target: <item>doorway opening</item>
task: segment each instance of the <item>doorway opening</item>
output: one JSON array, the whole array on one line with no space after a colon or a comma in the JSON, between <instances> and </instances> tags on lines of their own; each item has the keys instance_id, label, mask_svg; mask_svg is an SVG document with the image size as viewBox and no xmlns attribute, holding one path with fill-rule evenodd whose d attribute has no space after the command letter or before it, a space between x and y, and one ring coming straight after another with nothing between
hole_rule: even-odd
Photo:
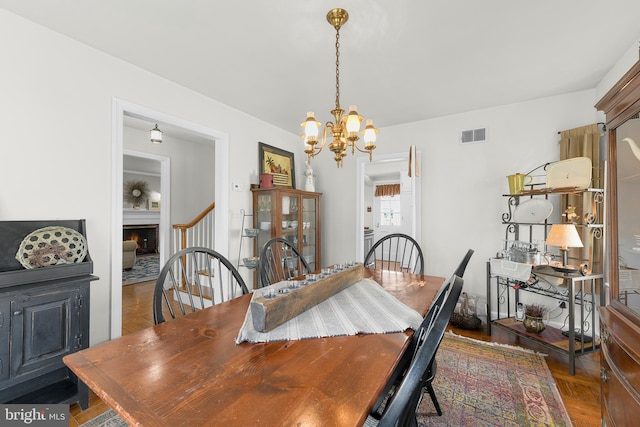
<instances>
[{"instance_id":1,"label":"doorway opening","mask_svg":"<svg viewBox=\"0 0 640 427\"><path fill-rule=\"evenodd\" d=\"M149 199L157 202L152 210L150 202L137 207L125 202L123 209L123 227L122 231L123 249L123 261L122 282L123 287L156 279L159 273L160 267L167 258L170 245L171 235L169 224L171 223L170 210L171 203L170 184L170 158L147 153L123 149L123 179L124 183L141 182L146 183L149 190ZM146 138L146 133L149 123L145 121L134 120L126 116L125 127L136 127L142 129ZM136 241L136 251L130 251L134 248L129 241ZM125 146L130 137L125 135ZM134 130L132 138L137 138ZM125 245L129 251L124 253Z\"/></svg>"},{"instance_id":2,"label":"doorway opening","mask_svg":"<svg viewBox=\"0 0 640 427\"><path fill-rule=\"evenodd\" d=\"M375 182L399 182L406 197L406 202L402 203L402 232L412 236L420 245L421 239L421 229L420 225L421 209L421 178L413 174L410 178L407 173L409 158L409 152L382 155L378 155L371 161L366 157L357 157L356 180L357 184L356 191L356 259L363 260L366 255L365 248L372 244L381 237L375 230L377 223L375 219L373 209L374 201L372 195ZM419 165L421 152L415 151L415 162ZM371 234L375 235L375 240L371 241Z\"/></svg>"},{"instance_id":3,"label":"doorway opening","mask_svg":"<svg viewBox=\"0 0 640 427\"><path fill-rule=\"evenodd\" d=\"M110 332L111 340L122 335L122 255L123 221L123 160L125 152L124 136L125 118L132 117L184 131L210 140L214 147L215 193L216 205L229 206L229 138L228 134L170 115L119 99L113 98L112 128L112 206L114 210L112 217L111 231L111 293ZM229 215L226 209L214 210L215 220L215 250L228 257L229 251ZM160 239L160 255L168 255L169 239ZM169 215L161 215L160 228L165 230L171 228ZM166 188L163 192L169 193L169 160L163 163L166 168L167 178L163 183ZM163 200L169 213L171 201Z\"/></svg>"}]
</instances>

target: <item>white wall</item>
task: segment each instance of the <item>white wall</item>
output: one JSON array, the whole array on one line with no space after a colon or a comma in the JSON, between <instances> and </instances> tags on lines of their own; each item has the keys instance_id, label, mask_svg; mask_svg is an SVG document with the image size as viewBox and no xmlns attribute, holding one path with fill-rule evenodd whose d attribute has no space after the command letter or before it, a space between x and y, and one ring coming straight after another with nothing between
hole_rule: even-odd
<instances>
[{"instance_id":1,"label":"white wall","mask_svg":"<svg viewBox=\"0 0 640 427\"><path fill-rule=\"evenodd\" d=\"M0 116L2 120L2 154L0 158L0 178L4 184L0 196L0 219L6 220L85 218L87 222L87 239L94 266L94 272L100 279L91 285L91 345L107 340L109 335L111 239L117 234L111 228L111 163L112 151L111 118L113 97L118 98L227 133L230 138L230 181L244 184L245 192L230 192L230 206L217 206L229 210L232 229L228 254L237 254L240 208L251 210L249 183L257 183L258 141L262 141L289 151L297 151L300 141L298 137L152 74L4 11L0 9L0 37L3 41L2 48L3 77L0 81ZM296 170L304 170L303 157L297 156Z\"/></svg>"},{"instance_id":2,"label":"white wall","mask_svg":"<svg viewBox=\"0 0 640 427\"><path fill-rule=\"evenodd\" d=\"M465 274L465 290L473 294L486 295L486 261L498 251L505 235L505 229L501 222L501 214L506 211L506 198L500 196L507 192L507 175L517 172L526 173L542 164L559 159L558 131L593 123L598 118L593 106L596 101L593 90L476 111L382 129L379 135L374 156L397 151L412 144L422 151L422 245L425 257L425 269L427 274L449 277L469 247L476 251ZM337 188L341 191L325 191L324 202L323 242L329 242L340 235L343 243L339 246L323 243L323 261L328 264L352 258L355 253L355 220L351 201L355 196L355 162L352 156L346 157L343 169L336 169L331 160L321 156L313 162L323 189ZM489 138L487 143L462 145L457 141L460 129L487 127Z\"/></svg>"}]
</instances>

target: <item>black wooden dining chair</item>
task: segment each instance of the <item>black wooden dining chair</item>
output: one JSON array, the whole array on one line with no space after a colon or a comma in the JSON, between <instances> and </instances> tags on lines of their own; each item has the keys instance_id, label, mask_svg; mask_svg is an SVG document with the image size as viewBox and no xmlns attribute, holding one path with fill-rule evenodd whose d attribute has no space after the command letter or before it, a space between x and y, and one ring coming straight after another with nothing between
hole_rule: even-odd
<instances>
[{"instance_id":1,"label":"black wooden dining chair","mask_svg":"<svg viewBox=\"0 0 640 427\"><path fill-rule=\"evenodd\" d=\"M418 344L414 351L410 365L407 371L399 385L388 398L381 415L375 412L369 415L364 426L392 427L401 426L417 426L416 412L423 396L423 389L426 385L426 374L429 367L435 359L436 354L450 319L463 287L463 279L458 276L454 276L448 293L441 307L428 324L424 324L414 333L418 335Z\"/></svg>"},{"instance_id":2,"label":"black wooden dining chair","mask_svg":"<svg viewBox=\"0 0 640 427\"><path fill-rule=\"evenodd\" d=\"M410 365L414 354L420 343L420 335L417 331L421 329L427 329L432 325L448 297L451 289L451 284L455 275L446 280L440 288L419 328L414 334L410 343L401 358L383 391L373 407L375 412L379 410L387 395L393 388L398 386ZM429 394L440 416L441 412L433 387L430 385L435 376L436 366L435 358L427 370L425 378L428 382L425 389Z\"/></svg>"},{"instance_id":3,"label":"black wooden dining chair","mask_svg":"<svg viewBox=\"0 0 640 427\"><path fill-rule=\"evenodd\" d=\"M437 362L434 358L428 368L424 380L424 390L428 393L439 416L442 416L442 411L438 401L432 384L435 378L437 367ZM468 263L474 252L472 249L469 249L456 269L453 276L462 278L467 267Z\"/></svg>"},{"instance_id":4,"label":"black wooden dining chair","mask_svg":"<svg viewBox=\"0 0 640 427\"><path fill-rule=\"evenodd\" d=\"M474 252L474 250L473 249L469 249L456 269L454 273L457 276L462 278L464 275L468 263Z\"/></svg>"},{"instance_id":5,"label":"black wooden dining chair","mask_svg":"<svg viewBox=\"0 0 640 427\"><path fill-rule=\"evenodd\" d=\"M249 292L243 279L235 267L223 256L212 249L201 247L191 247L180 251L171 256L162 269L156 281L153 298L154 324L164 323L166 314L174 319L178 316L187 314L208 306L231 299Z\"/></svg>"},{"instance_id":6,"label":"black wooden dining chair","mask_svg":"<svg viewBox=\"0 0 640 427\"><path fill-rule=\"evenodd\" d=\"M284 238L276 237L265 243L261 252L258 268L258 279L259 287L263 287L285 280L306 274L311 272L310 266L293 244Z\"/></svg>"},{"instance_id":7,"label":"black wooden dining chair","mask_svg":"<svg viewBox=\"0 0 640 427\"><path fill-rule=\"evenodd\" d=\"M452 282L456 276L462 278L467 267L468 263L474 252L472 249L469 249L454 272L450 279L445 281L439 290L427 313L420 327L425 328L432 324L434 318L440 311L445 301L448 297ZM386 395L393 387L398 385L410 365L413 353L418 345L418 334L414 334L412 341L402 357L384 391L374 406L374 410L378 410ZM441 416L442 412L433 387L432 383L435 378L437 367L437 363L435 357L427 369L424 380L425 384L424 389L429 395L439 416Z\"/></svg>"},{"instance_id":8,"label":"black wooden dining chair","mask_svg":"<svg viewBox=\"0 0 640 427\"><path fill-rule=\"evenodd\" d=\"M400 233L394 233L383 237L374 244L365 257L364 266L368 268L406 272L416 274L424 274L424 262L422 250L417 242L410 236Z\"/></svg>"}]
</instances>

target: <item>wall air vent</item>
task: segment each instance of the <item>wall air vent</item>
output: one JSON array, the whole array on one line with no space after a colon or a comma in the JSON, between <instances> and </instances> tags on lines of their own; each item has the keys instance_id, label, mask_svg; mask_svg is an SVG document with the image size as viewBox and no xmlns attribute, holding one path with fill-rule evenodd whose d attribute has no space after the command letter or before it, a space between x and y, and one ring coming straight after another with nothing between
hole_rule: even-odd
<instances>
[{"instance_id":1,"label":"wall air vent","mask_svg":"<svg viewBox=\"0 0 640 427\"><path fill-rule=\"evenodd\" d=\"M460 142L464 144L465 143L474 143L487 142L487 132L486 128L480 128L476 129L464 130L460 132Z\"/></svg>"}]
</instances>

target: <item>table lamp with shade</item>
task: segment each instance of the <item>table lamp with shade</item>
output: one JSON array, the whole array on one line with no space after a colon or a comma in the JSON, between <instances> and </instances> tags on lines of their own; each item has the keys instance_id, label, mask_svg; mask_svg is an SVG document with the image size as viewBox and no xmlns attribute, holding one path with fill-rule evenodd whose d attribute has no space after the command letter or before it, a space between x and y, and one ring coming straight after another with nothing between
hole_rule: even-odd
<instances>
[{"instance_id":1,"label":"table lamp with shade","mask_svg":"<svg viewBox=\"0 0 640 427\"><path fill-rule=\"evenodd\" d=\"M559 247L562 254L562 267L552 266L556 270L564 272L570 272L579 271L579 268L570 266L568 264L568 252L569 248L584 247L575 225L573 224L553 224L546 239L546 244L549 246L555 246Z\"/></svg>"}]
</instances>

